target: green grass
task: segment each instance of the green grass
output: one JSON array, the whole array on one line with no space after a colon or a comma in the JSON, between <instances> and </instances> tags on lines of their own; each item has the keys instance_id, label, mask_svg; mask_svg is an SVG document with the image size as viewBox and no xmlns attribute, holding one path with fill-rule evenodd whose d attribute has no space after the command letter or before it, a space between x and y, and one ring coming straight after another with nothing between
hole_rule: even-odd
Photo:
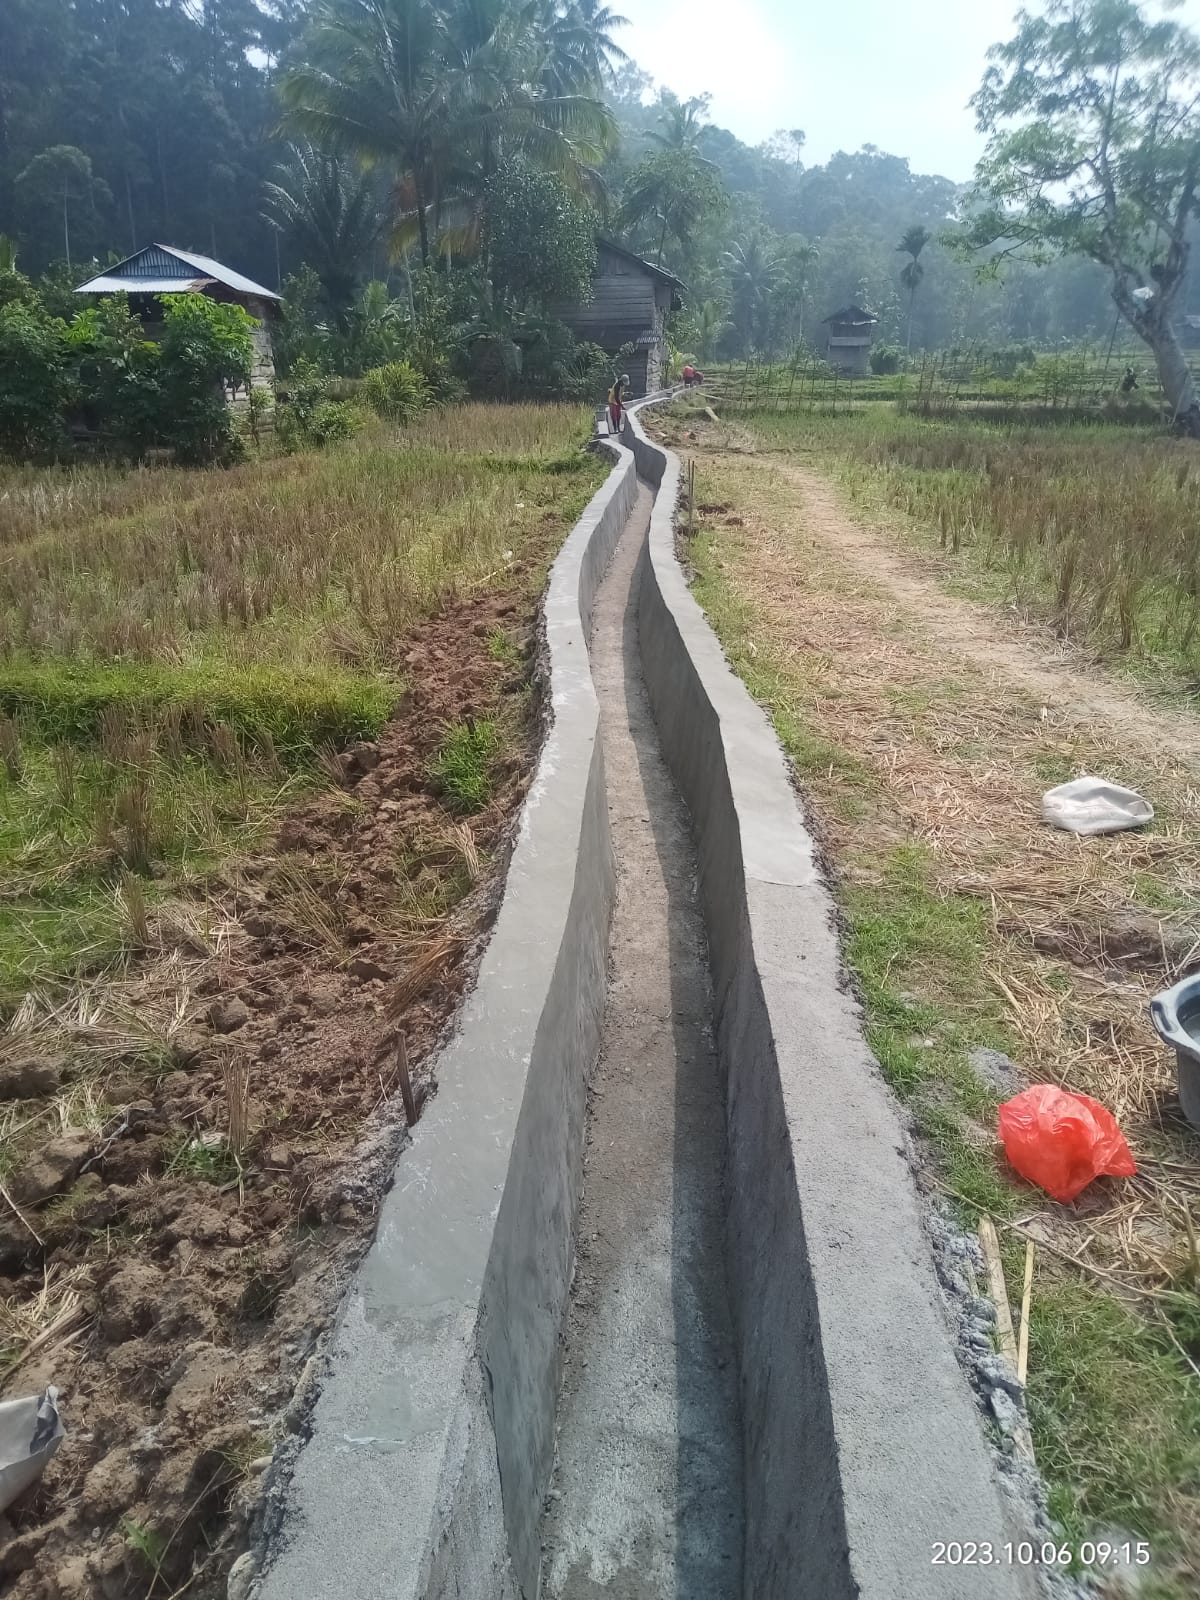
<instances>
[{"instance_id":1,"label":"green grass","mask_svg":"<svg viewBox=\"0 0 1200 1600\"><path fill-rule=\"evenodd\" d=\"M451 809L461 814L473 814L483 809L490 799L494 788L493 769L502 744L500 731L494 721L483 719L455 724L446 729L437 752L430 765L430 773Z\"/></svg>"},{"instance_id":2,"label":"green grass","mask_svg":"<svg viewBox=\"0 0 1200 1600\"><path fill-rule=\"evenodd\" d=\"M181 1135L167 1163L167 1171L169 1175L200 1181L219 1186L235 1180L238 1174L238 1161L226 1141L205 1142L187 1135Z\"/></svg>"},{"instance_id":3,"label":"green grass","mask_svg":"<svg viewBox=\"0 0 1200 1600\"><path fill-rule=\"evenodd\" d=\"M1028 1209L1030 1196L997 1157L994 1137L996 1097L971 1068L967 1053L976 1045L1020 1055L984 963L995 939L984 902L938 889L933 855L922 844L857 844L851 831L836 891L844 923L846 957L862 998L869 1041L885 1077L910 1112L939 1179L958 1196L962 1225L972 1228L981 1209L1002 1220ZM1200 1478L1200 1389L1159 1324L1095 1284L1074 1278L1043 1252L1032 1307L1029 1403L1039 1464L1049 1483L1053 1513L1071 1541L1114 1527L1150 1541L1162 1574L1149 1592L1158 1600L1186 1600L1189 1580L1168 1575L1181 1531L1194 1521ZM889 816L882 784L851 750L841 749L805 716L804 665L772 645L768 627L737 587L736 562L721 534L702 530L690 545L697 594L733 665L765 707L818 812L846 816L849 801L865 815ZM1194 1295L1180 1295L1179 1338L1200 1350ZM1010 1249L1010 1286L1020 1283L1018 1251Z\"/></svg>"},{"instance_id":4,"label":"green grass","mask_svg":"<svg viewBox=\"0 0 1200 1600\"><path fill-rule=\"evenodd\" d=\"M138 955L139 928L157 904L257 841L299 793L328 782L328 753L379 733L401 697L411 630L443 607L499 582L532 598L555 548L608 470L583 448L592 424L587 408L466 406L427 418L405 433L383 427L318 454L255 460L231 470L0 468L0 1022L29 990L116 968ZM432 771L450 809L469 814L489 803L504 730L482 721L448 730ZM488 645L493 658L520 667L517 645L499 628ZM137 917L120 885L131 872L143 885Z\"/></svg>"},{"instance_id":5,"label":"green grass","mask_svg":"<svg viewBox=\"0 0 1200 1600\"><path fill-rule=\"evenodd\" d=\"M334 667L296 672L271 664L253 664L236 669L168 663L50 661L17 661L0 665L0 709L45 741L94 741L107 718L115 710L136 720L165 727L172 723L179 743L203 748L215 727L224 727L256 745L264 745L294 765L309 763L325 745L339 746L378 734L399 697L399 686L392 681Z\"/></svg>"},{"instance_id":6,"label":"green grass","mask_svg":"<svg viewBox=\"0 0 1200 1600\"><path fill-rule=\"evenodd\" d=\"M1096 1293L1065 1277L1050 1285L1039 1282L1031 1310L1029 1402L1041 1467L1051 1486L1051 1510L1076 1540L1098 1524L1110 1524L1167 1543L1162 1524L1165 1496L1173 1486L1188 1486L1193 1497L1200 1485L1200 1386L1181 1364L1163 1329L1138 1317L1107 1294Z\"/></svg>"}]
</instances>

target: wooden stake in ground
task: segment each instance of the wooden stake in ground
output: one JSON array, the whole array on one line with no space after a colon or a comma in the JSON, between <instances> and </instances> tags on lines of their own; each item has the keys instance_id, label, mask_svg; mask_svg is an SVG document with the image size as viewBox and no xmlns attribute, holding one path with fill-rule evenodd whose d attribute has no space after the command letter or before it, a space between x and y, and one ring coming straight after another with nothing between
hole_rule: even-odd
<instances>
[{"instance_id":1,"label":"wooden stake in ground","mask_svg":"<svg viewBox=\"0 0 1200 1600\"><path fill-rule=\"evenodd\" d=\"M1017 1362L1017 1376L1020 1383L1025 1386L1028 1366L1029 1322L1035 1249L1033 1239L1026 1239L1023 1291L1020 1316L1020 1326Z\"/></svg>"},{"instance_id":2,"label":"wooden stake in ground","mask_svg":"<svg viewBox=\"0 0 1200 1600\"><path fill-rule=\"evenodd\" d=\"M410 1128L415 1125L418 1119L418 1111L412 1087L407 1055L406 1042L402 1031L397 1036L397 1074L406 1117L407 1124Z\"/></svg>"},{"instance_id":3,"label":"wooden stake in ground","mask_svg":"<svg viewBox=\"0 0 1200 1600\"><path fill-rule=\"evenodd\" d=\"M991 1218L985 1215L980 1218L979 1236L987 1270L991 1297L996 1311L997 1330L1001 1351L1016 1369L1018 1361L1017 1341L1013 1326L996 1230Z\"/></svg>"},{"instance_id":4,"label":"wooden stake in ground","mask_svg":"<svg viewBox=\"0 0 1200 1600\"><path fill-rule=\"evenodd\" d=\"M997 1333L1001 1351L1011 1363L1023 1382L1023 1366L1014 1331L996 1230L991 1218L985 1215L980 1217L979 1236L987 1270L990 1292L996 1311ZM1033 1443L1028 1423L1022 1414L1013 1431L1013 1443L1017 1454L1032 1465L1036 1465ZM1022 1344L1025 1348L1024 1360L1027 1364L1027 1316L1032 1276L1032 1259L1027 1251L1026 1262L1026 1288L1023 1300L1022 1329Z\"/></svg>"}]
</instances>

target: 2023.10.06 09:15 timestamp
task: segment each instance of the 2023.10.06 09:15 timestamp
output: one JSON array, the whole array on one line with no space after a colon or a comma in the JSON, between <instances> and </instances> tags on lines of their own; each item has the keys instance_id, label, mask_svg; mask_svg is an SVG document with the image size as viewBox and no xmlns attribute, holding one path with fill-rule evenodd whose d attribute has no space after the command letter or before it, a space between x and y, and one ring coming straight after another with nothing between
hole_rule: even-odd
<instances>
[{"instance_id":1,"label":"2023.10.06 09:15 timestamp","mask_svg":"<svg viewBox=\"0 0 1200 1600\"><path fill-rule=\"evenodd\" d=\"M1050 1542L1012 1542L1001 1544L967 1541L935 1541L932 1546L931 1564L935 1566L1050 1566L1058 1568L1110 1568L1134 1566L1145 1567L1151 1563L1150 1545L1144 1541L1127 1541L1119 1543L1084 1541L1078 1547Z\"/></svg>"}]
</instances>

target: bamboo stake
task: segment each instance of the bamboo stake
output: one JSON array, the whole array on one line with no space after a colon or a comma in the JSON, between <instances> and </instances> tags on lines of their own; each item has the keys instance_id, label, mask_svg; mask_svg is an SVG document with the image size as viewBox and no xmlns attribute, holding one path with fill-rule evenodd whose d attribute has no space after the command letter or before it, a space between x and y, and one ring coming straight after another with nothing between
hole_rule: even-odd
<instances>
[{"instance_id":1,"label":"bamboo stake","mask_svg":"<svg viewBox=\"0 0 1200 1600\"><path fill-rule=\"evenodd\" d=\"M1017 1343L1013 1325L996 1230L991 1218L984 1214L979 1221L979 1237L987 1268L991 1297L995 1306L998 1336L1001 1350L1015 1368L1017 1363Z\"/></svg>"},{"instance_id":2,"label":"bamboo stake","mask_svg":"<svg viewBox=\"0 0 1200 1600\"><path fill-rule=\"evenodd\" d=\"M1025 1386L1028 1366L1029 1322L1035 1250L1033 1239L1026 1239L1023 1291L1020 1316L1020 1328L1017 1364L1017 1376L1020 1383Z\"/></svg>"}]
</instances>

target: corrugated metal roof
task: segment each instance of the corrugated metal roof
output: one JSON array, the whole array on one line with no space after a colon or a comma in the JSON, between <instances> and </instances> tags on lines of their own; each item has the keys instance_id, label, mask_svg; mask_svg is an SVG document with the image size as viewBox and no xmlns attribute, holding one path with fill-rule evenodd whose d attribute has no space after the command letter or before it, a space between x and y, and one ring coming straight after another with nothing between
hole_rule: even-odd
<instances>
[{"instance_id":1,"label":"corrugated metal roof","mask_svg":"<svg viewBox=\"0 0 1200 1600\"><path fill-rule=\"evenodd\" d=\"M89 281L74 292L100 295L120 293L157 294L182 293L192 291L198 292L212 285L215 280L211 278L185 278L178 276L155 278L140 275L134 276L116 276L105 274Z\"/></svg>"},{"instance_id":2,"label":"corrugated metal roof","mask_svg":"<svg viewBox=\"0 0 1200 1600\"><path fill-rule=\"evenodd\" d=\"M181 293L217 282L241 294L275 302L281 299L279 295L210 257L175 247L152 244L77 288L78 293Z\"/></svg>"}]
</instances>

